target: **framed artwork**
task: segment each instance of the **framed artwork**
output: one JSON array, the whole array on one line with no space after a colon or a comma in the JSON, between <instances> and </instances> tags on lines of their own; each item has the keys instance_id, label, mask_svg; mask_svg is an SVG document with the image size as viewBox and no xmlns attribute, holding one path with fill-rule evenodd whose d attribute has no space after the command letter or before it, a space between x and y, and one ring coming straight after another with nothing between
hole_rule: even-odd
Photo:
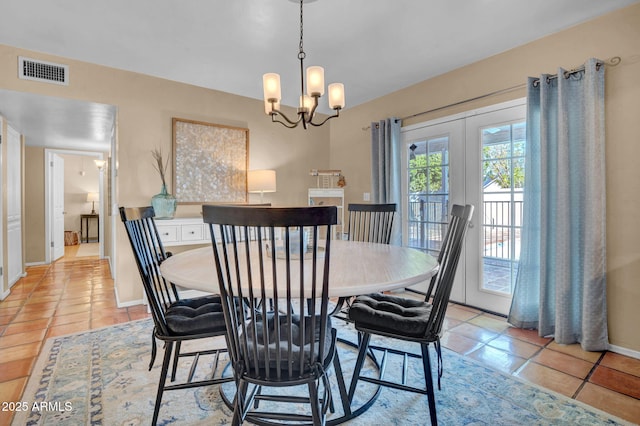
<instances>
[{"instance_id":1,"label":"framed artwork","mask_svg":"<svg viewBox=\"0 0 640 426\"><path fill-rule=\"evenodd\" d=\"M209 202L224 203L243 203L247 201L247 181L249 129L214 124L177 118L173 118L173 193L179 204L200 204Z\"/></svg>"}]
</instances>

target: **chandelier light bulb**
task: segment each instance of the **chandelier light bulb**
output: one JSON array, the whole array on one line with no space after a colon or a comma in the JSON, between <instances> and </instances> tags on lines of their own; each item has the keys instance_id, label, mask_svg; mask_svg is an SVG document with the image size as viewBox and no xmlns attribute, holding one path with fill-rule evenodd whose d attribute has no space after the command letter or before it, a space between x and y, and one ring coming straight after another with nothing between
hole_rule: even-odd
<instances>
[{"instance_id":1,"label":"chandelier light bulb","mask_svg":"<svg viewBox=\"0 0 640 426\"><path fill-rule=\"evenodd\" d=\"M325 91L324 86L324 71L323 67L317 66L311 66L307 68L306 76L307 74L307 96L323 96Z\"/></svg>"},{"instance_id":2,"label":"chandelier light bulb","mask_svg":"<svg viewBox=\"0 0 640 426\"><path fill-rule=\"evenodd\" d=\"M263 85L264 97L265 101L269 101L273 99L277 102L281 101L281 96L280 75L276 73L267 73L263 75Z\"/></svg>"},{"instance_id":3,"label":"chandelier light bulb","mask_svg":"<svg viewBox=\"0 0 640 426\"><path fill-rule=\"evenodd\" d=\"M329 102L329 107L332 109L340 109L344 108L345 104L345 100L344 85L341 83L333 83L328 86L329 96L328 100Z\"/></svg>"}]
</instances>

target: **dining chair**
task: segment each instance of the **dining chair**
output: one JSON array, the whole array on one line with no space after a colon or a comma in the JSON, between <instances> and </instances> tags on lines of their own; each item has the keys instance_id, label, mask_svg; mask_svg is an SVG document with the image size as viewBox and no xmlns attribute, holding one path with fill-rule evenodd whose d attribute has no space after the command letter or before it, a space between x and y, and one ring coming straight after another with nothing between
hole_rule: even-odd
<instances>
[{"instance_id":1,"label":"dining chair","mask_svg":"<svg viewBox=\"0 0 640 426\"><path fill-rule=\"evenodd\" d=\"M348 217L347 240L354 241L367 242L385 244L389 244L391 239L394 220L397 208L396 203L368 204L350 203L348 206ZM343 297L338 299L331 315L336 318L349 322L348 311L354 297Z\"/></svg>"},{"instance_id":2,"label":"dining chair","mask_svg":"<svg viewBox=\"0 0 640 426\"><path fill-rule=\"evenodd\" d=\"M246 421L258 424L277 424L281 422L310 422L316 425L324 424L328 407L331 403L331 389L328 382L328 372L332 363L336 371L340 371L336 347L336 330L332 327L328 311L329 277L331 242L331 227L337 223L337 210L335 206L286 208L242 208L231 206L203 205L203 221L209 225L217 278L227 330L227 343L237 387L232 424L238 425ZM342 380L339 385L346 401L346 388ZM299 404L295 408L286 405L283 409L282 402ZM271 300L273 305L260 302L265 300ZM311 406L298 413L297 408L306 407ZM305 386L306 391L300 391L299 385ZM252 235L248 241L244 235Z\"/></svg>"},{"instance_id":3,"label":"dining chair","mask_svg":"<svg viewBox=\"0 0 640 426\"><path fill-rule=\"evenodd\" d=\"M439 390L442 373L442 359L440 342L442 327L464 240L474 209L473 205L453 205L448 228L442 243L438 257L439 267L437 274L432 277L424 300L409 299L392 295L377 293L357 297L349 310L349 315L356 328L361 334L359 350L349 391L349 401L352 400L359 381L364 381L401 390L416 392L427 395L431 424L436 426L437 422L434 388L428 346L433 343L437 354L438 386ZM390 347L370 345L370 341L373 334L407 342L419 343L421 347L421 355ZM368 350L383 351L379 377L362 376L362 367ZM408 360L421 357L425 383L424 388L407 384ZM403 356L401 380L387 380L383 377L389 354Z\"/></svg>"},{"instance_id":4,"label":"dining chair","mask_svg":"<svg viewBox=\"0 0 640 426\"><path fill-rule=\"evenodd\" d=\"M397 207L395 203L377 204L364 204L350 203L348 206L348 227L347 232L349 241L354 241L371 242L385 244L389 244L392 234L393 224Z\"/></svg>"},{"instance_id":5,"label":"dining chair","mask_svg":"<svg viewBox=\"0 0 640 426\"><path fill-rule=\"evenodd\" d=\"M192 351L181 354L181 344L185 341L201 341L226 334L226 328L219 295L210 295L194 298L180 299L179 294L174 284L166 281L160 274L159 265L167 258L154 221L154 211L152 207L129 208L121 207L120 212L135 258L154 323L152 339L152 358L148 370L152 369L156 354L156 338L165 343L163 360L154 409L152 424L157 423L162 398L164 391L212 385L232 381L233 377L221 378L213 378L216 374L220 354L226 352L226 347ZM193 357L191 368L184 382L166 385L174 344L175 348L170 382L175 383L179 358ZM212 356L213 363L211 379L194 380L198 362L202 356Z\"/></svg>"}]
</instances>

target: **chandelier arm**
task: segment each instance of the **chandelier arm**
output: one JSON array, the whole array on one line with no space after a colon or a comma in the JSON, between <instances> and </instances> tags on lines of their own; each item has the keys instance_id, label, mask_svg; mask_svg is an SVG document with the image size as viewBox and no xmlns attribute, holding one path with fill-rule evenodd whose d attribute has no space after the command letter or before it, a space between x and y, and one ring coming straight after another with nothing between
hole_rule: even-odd
<instances>
[{"instance_id":1,"label":"chandelier arm","mask_svg":"<svg viewBox=\"0 0 640 426\"><path fill-rule=\"evenodd\" d=\"M339 117L339 113L340 109L336 109L336 114L329 116L319 123L315 123L311 121L308 122L308 124L310 124L313 126L318 127L323 125L329 120L333 118Z\"/></svg>"},{"instance_id":2,"label":"chandelier arm","mask_svg":"<svg viewBox=\"0 0 640 426\"><path fill-rule=\"evenodd\" d=\"M275 118L272 114L272 122L282 124L284 127L292 129L293 128L297 127L298 123L292 124L287 124L286 122L275 119Z\"/></svg>"},{"instance_id":3,"label":"chandelier arm","mask_svg":"<svg viewBox=\"0 0 640 426\"><path fill-rule=\"evenodd\" d=\"M271 112L272 121L274 122L278 122L290 128L296 127L302 120L302 115L299 114L298 119L295 121L291 120L283 113L278 110L274 109L272 113ZM283 121L276 120L276 115L280 117L285 120L285 121L291 125L291 127L286 125Z\"/></svg>"}]
</instances>

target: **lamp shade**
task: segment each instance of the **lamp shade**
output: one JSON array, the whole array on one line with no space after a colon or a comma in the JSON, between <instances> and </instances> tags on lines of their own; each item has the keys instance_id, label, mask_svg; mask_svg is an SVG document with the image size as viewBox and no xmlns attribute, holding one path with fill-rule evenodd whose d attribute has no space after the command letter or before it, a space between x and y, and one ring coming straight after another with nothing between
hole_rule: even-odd
<instances>
[{"instance_id":1,"label":"lamp shade","mask_svg":"<svg viewBox=\"0 0 640 426\"><path fill-rule=\"evenodd\" d=\"M248 192L253 193L276 192L276 174L275 170L250 170L248 174L247 180Z\"/></svg>"},{"instance_id":2,"label":"lamp shade","mask_svg":"<svg viewBox=\"0 0 640 426\"><path fill-rule=\"evenodd\" d=\"M87 202L95 202L99 201L99 193L94 192L90 192L88 193L87 194Z\"/></svg>"},{"instance_id":3,"label":"lamp shade","mask_svg":"<svg viewBox=\"0 0 640 426\"><path fill-rule=\"evenodd\" d=\"M329 102L329 107L332 109L340 109L344 108L345 104L345 98L344 85L341 83L333 83L328 86L329 96L328 100Z\"/></svg>"},{"instance_id":4,"label":"lamp shade","mask_svg":"<svg viewBox=\"0 0 640 426\"><path fill-rule=\"evenodd\" d=\"M307 95L311 96L315 95L320 96L324 95L324 69L319 66L312 66L307 69Z\"/></svg>"},{"instance_id":5,"label":"lamp shade","mask_svg":"<svg viewBox=\"0 0 640 426\"><path fill-rule=\"evenodd\" d=\"M280 78L279 74L273 73L267 73L263 75L263 84L264 100L267 101L274 99L278 102L281 100L281 93Z\"/></svg>"}]
</instances>

